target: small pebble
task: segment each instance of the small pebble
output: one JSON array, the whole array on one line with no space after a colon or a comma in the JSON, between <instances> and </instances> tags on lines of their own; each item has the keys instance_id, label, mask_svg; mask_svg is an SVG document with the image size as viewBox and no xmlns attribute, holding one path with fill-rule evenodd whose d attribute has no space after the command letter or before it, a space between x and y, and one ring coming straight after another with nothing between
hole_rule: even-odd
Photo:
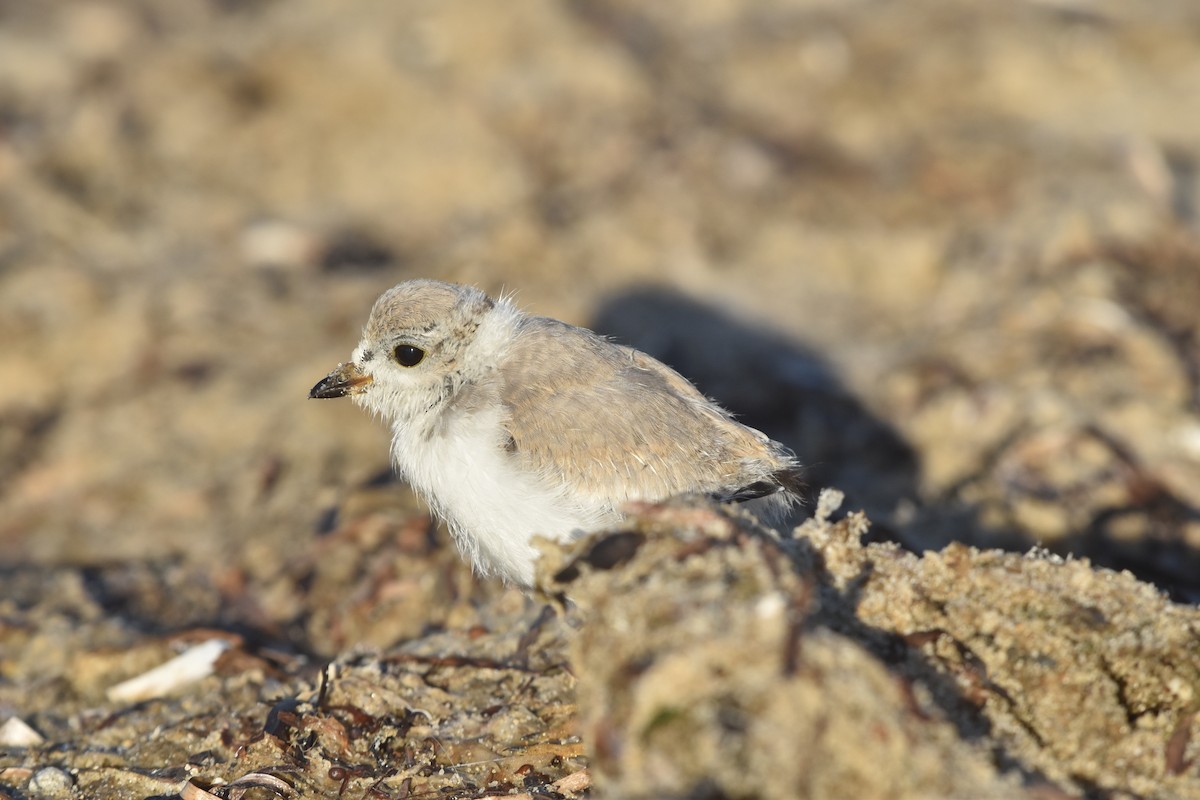
<instances>
[{"instance_id":1,"label":"small pebble","mask_svg":"<svg viewBox=\"0 0 1200 800\"><path fill-rule=\"evenodd\" d=\"M39 733L18 717L11 717L0 726L0 745L8 747L19 748L33 747L43 743L44 739Z\"/></svg>"},{"instance_id":2,"label":"small pebble","mask_svg":"<svg viewBox=\"0 0 1200 800\"><path fill-rule=\"evenodd\" d=\"M34 773L29 782L28 790L31 797L69 797L73 786L73 779L69 773L59 767L45 767Z\"/></svg>"}]
</instances>

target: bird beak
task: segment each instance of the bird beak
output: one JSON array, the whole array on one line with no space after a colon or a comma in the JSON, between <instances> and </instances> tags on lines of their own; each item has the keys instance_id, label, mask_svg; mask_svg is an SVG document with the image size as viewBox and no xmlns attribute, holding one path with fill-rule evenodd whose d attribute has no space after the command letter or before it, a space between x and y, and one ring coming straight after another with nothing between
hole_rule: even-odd
<instances>
[{"instance_id":1,"label":"bird beak","mask_svg":"<svg viewBox=\"0 0 1200 800\"><path fill-rule=\"evenodd\" d=\"M338 398L362 393L373 380L371 376L364 374L358 366L352 362L340 364L327 376L315 385L310 391L309 399L325 399Z\"/></svg>"}]
</instances>

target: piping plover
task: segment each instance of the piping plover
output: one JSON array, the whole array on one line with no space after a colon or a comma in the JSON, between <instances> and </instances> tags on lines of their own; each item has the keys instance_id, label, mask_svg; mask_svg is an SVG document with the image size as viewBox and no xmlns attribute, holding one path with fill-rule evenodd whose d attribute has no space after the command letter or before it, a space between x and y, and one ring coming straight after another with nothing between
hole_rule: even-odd
<instances>
[{"instance_id":1,"label":"piping plover","mask_svg":"<svg viewBox=\"0 0 1200 800\"><path fill-rule=\"evenodd\" d=\"M623 506L634 501L656 501L683 494L703 494L724 502L744 502L766 524L779 524L798 499L802 484L793 453L761 432L738 423L678 373L643 352L613 343L587 329L524 313L505 297L496 301L477 289L430 280L411 280L395 286L377 299L351 360L338 366L311 389L310 398L349 397L392 424L392 461L401 474L446 522L457 544L480 574L494 574L526 587L532 583L537 552L530 540L537 534L559 541L621 521Z\"/></svg>"}]
</instances>

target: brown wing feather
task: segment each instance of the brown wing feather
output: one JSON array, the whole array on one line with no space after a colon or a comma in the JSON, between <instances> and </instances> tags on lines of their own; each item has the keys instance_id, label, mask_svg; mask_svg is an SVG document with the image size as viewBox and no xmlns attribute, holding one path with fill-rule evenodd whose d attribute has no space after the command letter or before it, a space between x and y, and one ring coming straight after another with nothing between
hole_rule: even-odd
<instances>
[{"instance_id":1,"label":"brown wing feather","mask_svg":"<svg viewBox=\"0 0 1200 800\"><path fill-rule=\"evenodd\" d=\"M739 489L765 480L779 485L774 475L795 465L786 450L758 432L741 425L706 400L684 377L641 352L613 344L589 331L544 318L526 318L506 357L502 374L523 376L498 388L508 411L512 455L523 468L579 488L591 496L616 500L657 499L684 492L732 495Z\"/></svg>"}]
</instances>

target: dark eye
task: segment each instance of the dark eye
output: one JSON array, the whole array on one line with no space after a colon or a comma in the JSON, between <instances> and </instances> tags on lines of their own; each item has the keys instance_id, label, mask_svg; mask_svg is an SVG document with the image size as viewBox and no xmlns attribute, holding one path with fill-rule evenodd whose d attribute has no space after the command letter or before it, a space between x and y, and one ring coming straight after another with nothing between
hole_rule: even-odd
<instances>
[{"instance_id":1,"label":"dark eye","mask_svg":"<svg viewBox=\"0 0 1200 800\"><path fill-rule=\"evenodd\" d=\"M402 344L395 347L393 354L396 362L405 367L413 367L419 364L425 356L425 351L415 346L406 344Z\"/></svg>"}]
</instances>

